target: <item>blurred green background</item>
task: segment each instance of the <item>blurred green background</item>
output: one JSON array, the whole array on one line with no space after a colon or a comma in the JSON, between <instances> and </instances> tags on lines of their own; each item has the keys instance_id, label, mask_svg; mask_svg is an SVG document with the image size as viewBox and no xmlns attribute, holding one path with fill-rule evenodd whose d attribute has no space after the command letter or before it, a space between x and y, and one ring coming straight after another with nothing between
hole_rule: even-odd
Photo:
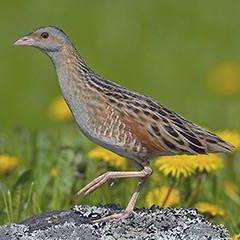
<instances>
[{"instance_id":1,"label":"blurred green background","mask_svg":"<svg viewBox=\"0 0 240 240\"><path fill-rule=\"evenodd\" d=\"M50 120L49 107L54 99L61 95L54 69L49 59L37 49L12 46L15 40L40 26L55 25L63 29L70 37L86 62L101 75L120 84L150 96L189 119L213 131L226 129L235 131L237 134L230 134L230 139L237 143L237 151L224 157L224 167L221 171L207 175L199 192L190 205L185 205L185 198L181 198L181 202L176 206L193 207L196 201L207 201L221 205L227 213L225 218L215 222L225 224L232 233L239 232L240 226L239 218L240 194L239 186L240 180L239 172L240 126L240 14L240 1L228 0L147 0L121 0L117 1L107 0L85 0L71 1L63 0L19 1L1 1L0 8L0 169L0 224L20 221L28 217L50 209L65 209L75 204L119 203L124 208L135 186L133 180L126 190L126 181L119 181L116 188L103 188L85 199L75 199L75 193L95 176L105 171L119 169L118 167L99 162L91 161L87 154L93 145L82 136L72 121L66 123ZM137 206L146 206L145 195L155 187L171 183L172 179L164 176L154 168L156 174L147 184ZM196 187L199 175L193 175L190 182L188 177L179 188L181 192L192 192ZM229 198L224 192L225 181L233 182L234 198ZM11 160L8 155L18 157ZM116 163L113 156L112 162Z\"/></svg>"},{"instance_id":2,"label":"blurred green background","mask_svg":"<svg viewBox=\"0 0 240 240\"><path fill-rule=\"evenodd\" d=\"M239 20L240 2L229 0L181 0L165 1L159 0L130 0L113 1L109 0L75 1L60 0L50 1L45 0L37 1L18 1L2 1L0 11L0 25L1 31L0 40L0 130L7 130L19 125L34 129L44 129L56 126L56 123L49 120L47 108L52 99L60 93L53 66L48 58L39 51L34 49L12 46L14 40L40 26L47 25L55 25L63 29L70 37L87 63L101 75L118 83L141 92L154 98L192 120L213 130L221 128L240 128L239 118L240 114L239 102L240 96L236 90L234 94L217 94L208 87L208 81L209 75L216 65L226 62L230 62L234 68L239 68L240 50L240 35Z\"/></svg>"}]
</instances>

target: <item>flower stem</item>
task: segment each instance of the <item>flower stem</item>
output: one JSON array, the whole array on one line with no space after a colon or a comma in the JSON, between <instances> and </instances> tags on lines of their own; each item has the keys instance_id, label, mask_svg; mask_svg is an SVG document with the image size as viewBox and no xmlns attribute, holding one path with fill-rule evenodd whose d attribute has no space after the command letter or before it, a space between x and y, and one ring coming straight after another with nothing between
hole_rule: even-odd
<instances>
[{"instance_id":1,"label":"flower stem","mask_svg":"<svg viewBox=\"0 0 240 240\"><path fill-rule=\"evenodd\" d=\"M189 207L193 200L196 196L199 191L203 181L204 181L205 177L205 175L201 173L198 175L198 179L197 184L195 189L193 189L193 190L189 196L186 200L186 202L185 206L188 207Z\"/></svg>"},{"instance_id":2,"label":"flower stem","mask_svg":"<svg viewBox=\"0 0 240 240\"><path fill-rule=\"evenodd\" d=\"M170 188L169 188L167 193L162 204L162 207L163 209L166 204L173 189L177 186L178 182L178 180L177 182L175 178L174 180L170 186Z\"/></svg>"}]
</instances>

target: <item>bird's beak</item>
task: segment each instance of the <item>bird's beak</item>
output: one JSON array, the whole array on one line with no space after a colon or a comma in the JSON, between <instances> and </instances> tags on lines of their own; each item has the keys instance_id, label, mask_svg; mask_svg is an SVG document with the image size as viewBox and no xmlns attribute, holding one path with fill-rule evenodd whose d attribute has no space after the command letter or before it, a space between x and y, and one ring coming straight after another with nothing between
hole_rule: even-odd
<instances>
[{"instance_id":1,"label":"bird's beak","mask_svg":"<svg viewBox=\"0 0 240 240\"><path fill-rule=\"evenodd\" d=\"M32 46L34 44L35 40L30 36L25 36L23 37L22 37L14 42L14 45L21 46Z\"/></svg>"}]
</instances>

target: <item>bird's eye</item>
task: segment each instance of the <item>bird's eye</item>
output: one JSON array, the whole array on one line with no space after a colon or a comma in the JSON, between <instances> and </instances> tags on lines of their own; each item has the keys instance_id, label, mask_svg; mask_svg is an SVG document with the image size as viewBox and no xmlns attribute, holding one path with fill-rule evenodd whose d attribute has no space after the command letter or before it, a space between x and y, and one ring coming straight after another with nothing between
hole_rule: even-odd
<instances>
[{"instance_id":1,"label":"bird's eye","mask_svg":"<svg viewBox=\"0 0 240 240\"><path fill-rule=\"evenodd\" d=\"M48 32L43 32L43 34L42 32L40 36L45 39L47 39L49 36Z\"/></svg>"}]
</instances>

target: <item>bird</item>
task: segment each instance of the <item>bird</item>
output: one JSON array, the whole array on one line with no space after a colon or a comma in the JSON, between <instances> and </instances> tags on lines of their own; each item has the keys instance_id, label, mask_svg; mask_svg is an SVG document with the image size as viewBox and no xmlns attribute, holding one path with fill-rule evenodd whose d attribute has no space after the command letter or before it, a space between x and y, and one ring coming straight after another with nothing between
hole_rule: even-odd
<instances>
[{"instance_id":1,"label":"bird","mask_svg":"<svg viewBox=\"0 0 240 240\"><path fill-rule=\"evenodd\" d=\"M117 154L126 158L135 163L136 171L109 171L95 178L78 192L77 195L85 196L91 193L104 184L115 179L122 178L137 178L138 180L136 188L130 198L125 210L95 220L95 222L116 221L130 217L132 214L137 200L147 178L151 175L153 170L150 165L151 160L158 156L188 154L197 154L220 153L229 152L235 147L209 131L186 119L174 111L167 108L150 97L128 89L106 79L95 72L83 59L65 32L59 28L54 26L44 26L39 28L15 41L14 45L31 46L40 50L49 56L55 68L63 96L78 126L84 135L97 144Z\"/></svg>"}]
</instances>

